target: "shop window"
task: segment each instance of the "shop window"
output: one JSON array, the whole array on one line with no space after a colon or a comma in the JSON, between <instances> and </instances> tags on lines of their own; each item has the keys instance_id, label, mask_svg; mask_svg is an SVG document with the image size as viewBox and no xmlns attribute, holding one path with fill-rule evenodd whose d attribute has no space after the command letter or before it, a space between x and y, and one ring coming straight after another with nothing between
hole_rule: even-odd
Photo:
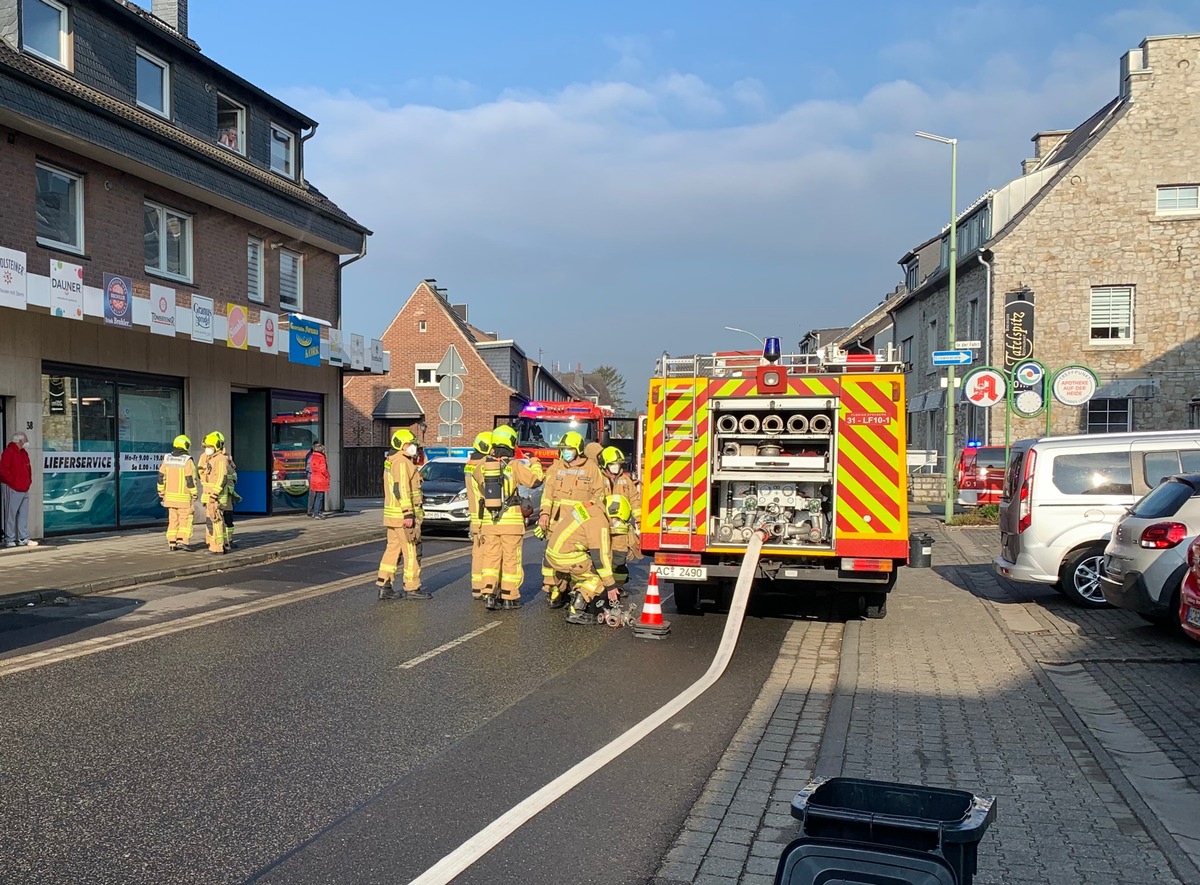
<instances>
[{"instance_id":1,"label":"shop window","mask_svg":"<svg viewBox=\"0 0 1200 885\"><path fill-rule=\"evenodd\" d=\"M292 133L272 123L271 128L271 142L270 167L272 171L290 178L294 178L294 137Z\"/></svg>"},{"instance_id":2,"label":"shop window","mask_svg":"<svg viewBox=\"0 0 1200 885\"><path fill-rule=\"evenodd\" d=\"M136 68L136 101L138 106L151 111L157 115L170 118L170 67L166 62L142 49L138 49Z\"/></svg>"},{"instance_id":3,"label":"shop window","mask_svg":"<svg viewBox=\"0 0 1200 885\"><path fill-rule=\"evenodd\" d=\"M192 220L189 216L164 206L147 201L144 205L144 250L146 271L190 283L192 273Z\"/></svg>"},{"instance_id":4,"label":"shop window","mask_svg":"<svg viewBox=\"0 0 1200 885\"><path fill-rule=\"evenodd\" d=\"M42 164L36 164L36 191L35 200L36 234L38 243L53 248L83 254L83 180L80 176Z\"/></svg>"},{"instance_id":5,"label":"shop window","mask_svg":"<svg viewBox=\"0 0 1200 885\"><path fill-rule=\"evenodd\" d=\"M176 384L134 383L125 382L118 385L117 433L119 450L119 523L123 526L153 523L162 519L164 515L157 496L157 472L164 456L172 451L172 441L181 431L182 391Z\"/></svg>"},{"instance_id":6,"label":"shop window","mask_svg":"<svg viewBox=\"0 0 1200 885\"><path fill-rule=\"evenodd\" d=\"M299 310L303 308L303 256L281 248L280 253L280 306Z\"/></svg>"},{"instance_id":7,"label":"shop window","mask_svg":"<svg viewBox=\"0 0 1200 885\"><path fill-rule=\"evenodd\" d=\"M66 7L53 0L25 0L22 4L22 45L25 51L64 68L68 67L68 15Z\"/></svg>"},{"instance_id":8,"label":"shop window","mask_svg":"<svg viewBox=\"0 0 1200 885\"><path fill-rule=\"evenodd\" d=\"M271 444L273 459L272 501L274 511L306 509L308 491L307 462L314 443L324 439L321 431L323 411L320 394L288 393L273 392L271 399Z\"/></svg>"},{"instance_id":9,"label":"shop window","mask_svg":"<svg viewBox=\"0 0 1200 885\"><path fill-rule=\"evenodd\" d=\"M218 93L217 100L217 142L222 146L236 153L244 155L246 150L245 128L246 112L245 107Z\"/></svg>"}]
</instances>

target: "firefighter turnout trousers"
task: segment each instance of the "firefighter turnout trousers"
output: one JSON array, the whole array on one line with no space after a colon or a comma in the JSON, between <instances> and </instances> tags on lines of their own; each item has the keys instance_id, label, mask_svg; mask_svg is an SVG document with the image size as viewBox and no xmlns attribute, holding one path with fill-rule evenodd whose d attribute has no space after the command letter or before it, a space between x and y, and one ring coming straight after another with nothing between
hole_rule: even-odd
<instances>
[{"instance_id":1,"label":"firefighter turnout trousers","mask_svg":"<svg viewBox=\"0 0 1200 885\"><path fill-rule=\"evenodd\" d=\"M541 472L520 460L489 457L480 463L475 472L478 489L479 532L483 538L482 555L483 594L493 597L498 591L503 600L518 600L524 578L523 559L523 540L525 532L525 522L518 496L519 486L532 488L542 481Z\"/></svg>"},{"instance_id":2,"label":"firefighter turnout trousers","mask_svg":"<svg viewBox=\"0 0 1200 885\"><path fill-rule=\"evenodd\" d=\"M166 532L167 543L171 549L190 544L194 528L194 505L190 503L185 506L176 506L172 505L167 507L168 517L168 526Z\"/></svg>"},{"instance_id":3,"label":"firefighter turnout trousers","mask_svg":"<svg viewBox=\"0 0 1200 885\"><path fill-rule=\"evenodd\" d=\"M421 530L423 498L421 476L414 462L399 452L394 452L384 463L384 520L387 542L379 567L377 583L381 587L393 585L401 559L403 559L403 584L405 592L421 590ZM404 528L406 518L414 521L411 528Z\"/></svg>"},{"instance_id":4,"label":"firefighter turnout trousers","mask_svg":"<svg viewBox=\"0 0 1200 885\"><path fill-rule=\"evenodd\" d=\"M399 568L400 560L403 559L402 577L404 590L413 591L421 589L420 546L420 526L416 525L410 529L390 525L386 527L387 544L379 566L378 580L389 585L393 583Z\"/></svg>"}]
</instances>

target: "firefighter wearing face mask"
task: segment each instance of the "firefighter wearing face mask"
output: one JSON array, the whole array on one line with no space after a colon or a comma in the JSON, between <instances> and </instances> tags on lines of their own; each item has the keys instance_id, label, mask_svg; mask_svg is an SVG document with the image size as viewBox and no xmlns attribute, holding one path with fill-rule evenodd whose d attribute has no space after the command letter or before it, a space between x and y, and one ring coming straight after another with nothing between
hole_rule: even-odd
<instances>
[{"instance_id":1,"label":"firefighter wearing face mask","mask_svg":"<svg viewBox=\"0 0 1200 885\"><path fill-rule=\"evenodd\" d=\"M567 623L594 627L598 622L597 616L619 600L619 591L613 575L610 538L611 525L603 504L576 502L565 508L561 517L551 530L547 543L546 561L569 585L570 600Z\"/></svg>"},{"instance_id":2,"label":"firefighter wearing face mask","mask_svg":"<svg viewBox=\"0 0 1200 885\"><path fill-rule=\"evenodd\" d=\"M405 428L394 432L391 438L392 454L385 460L384 475L385 502L384 507L384 521L387 537L387 545L380 564L376 582L381 600L402 598L393 588L399 562L403 557L403 598L423 600L432 597L421 590L420 550L422 505L421 477L416 465L419 449L414 434Z\"/></svg>"},{"instance_id":3,"label":"firefighter wearing face mask","mask_svg":"<svg viewBox=\"0 0 1200 885\"><path fill-rule=\"evenodd\" d=\"M164 457L159 469L157 488L159 499L168 512L168 526L166 532L169 550L187 550L193 533L194 515L194 505L200 493L200 479L197 467L190 454L191 440L185 435L181 434L174 439L172 452Z\"/></svg>"},{"instance_id":4,"label":"firefighter wearing face mask","mask_svg":"<svg viewBox=\"0 0 1200 885\"><path fill-rule=\"evenodd\" d=\"M464 473L469 519L469 537L472 544L471 569L471 595L473 599L483 599L482 537L480 533L479 502L479 493L477 469L491 451L491 432L482 432L476 436Z\"/></svg>"},{"instance_id":5,"label":"firefighter wearing face mask","mask_svg":"<svg viewBox=\"0 0 1200 885\"><path fill-rule=\"evenodd\" d=\"M502 425L491 432L491 453L477 466L479 532L482 538L482 560L483 592L489 610L521 608L520 591L524 579L522 548L525 531L525 520L519 496L519 487L534 488L542 484L544 474L535 458L531 463L514 458L517 441L517 434L510 426Z\"/></svg>"},{"instance_id":6,"label":"firefighter wearing face mask","mask_svg":"<svg viewBox=\"0 0 1200 885\"><path fill-rule=\"evenodd\" d=\"M609 496L621 496L625 501L630 511L616 518L610 509L609 515L614 518L612 544L613 552L614 576L623 594L629 579L628 561L641 559L639 530L641 495L639 485L624 468L625 454L614 445L603 449L600 458Z\"/></svg>"},{"instance_id":7,"label":"firefighter wearing face mask","mask_svg":"<svg viewBox=\"0 0 1200 885\"><path fill-rule=\"evenodd\" d=\"M547 470L536 535L545 537L552 532L557 523L568 515L574 504L593 504L602 507L607 488L598 463L583 453L583 438L578 432L570 431L563 436L559 444L560 457L553 462ZM548 595L548 603L551 608L560 608L566 604L566 583L556 575L556 570L547 559L542 566L543 589Z\"/></svg>"},{"instance_id":8,"label":"firefighter wearing face mask","mask_svg":"<svg viewBox=\"0 0 1200 885\"><path fill-rule=\"evenodd\" d=\"M229 459L226 453L224 435L217 430L205 435L204 442L205 450L201 462L200 475L202 491L201 501L205 509L206 543L210 554L223 554L227 552L228 538L223 510L233 505L230 499L232 478Z\"/></svg>"}]
</instances>

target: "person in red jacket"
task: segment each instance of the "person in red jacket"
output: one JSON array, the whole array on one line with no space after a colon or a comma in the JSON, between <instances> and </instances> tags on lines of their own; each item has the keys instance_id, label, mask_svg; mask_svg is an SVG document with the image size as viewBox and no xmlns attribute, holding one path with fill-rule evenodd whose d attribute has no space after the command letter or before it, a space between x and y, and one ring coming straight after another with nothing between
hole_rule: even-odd
<instances>
[{"instance_id":1,"label":"person in red jacket","mask_svg":"<svg viewBox=\"0 0 1200 885\"><path fill-rule=\"evenodd\" d=\"M0 493L3 497L3 544L5 548L20 546L35 547L38 543L30 539L28 525L28 508L29 492L32 482L32 470L30 458L26 448L28 441L26 434L18 431L0 456Z\"/></svg>"},{"instance_id":2,"label":"person in red jacket","mask_svg":"<svg viewBox=\"0 0 1200 885\"><path fill-rule=\"evenodd\" d=\"M319 519L324 519L324 511L325 497L330 487L330 478L324 444L318 441L313 447L308 459L309 502L308 509L308 516Z\"/></svg>"}]
</instances>

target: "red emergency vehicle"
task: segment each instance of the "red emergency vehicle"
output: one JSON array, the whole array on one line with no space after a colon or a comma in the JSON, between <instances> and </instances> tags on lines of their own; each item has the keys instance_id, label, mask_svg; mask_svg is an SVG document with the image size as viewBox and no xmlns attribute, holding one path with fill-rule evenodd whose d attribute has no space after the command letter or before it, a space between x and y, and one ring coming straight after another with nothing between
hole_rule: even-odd
<instances>
[{"instance_id":1,"label":"red emergency vehicle","mask_svg":"<svg viewBox=\"0 0 1200 885\"><path fill-rule=\"evenodd\" d=\"M635 418L618 418L610 407L598 405L589 401L529 401L517 416L497 416L496 424L509 423L518 433L518 456L534 455L544 466L548 466L558 457L561 440L569 432L574 431L582 435L584 447L591 442L598 442L604 446L615 445L626 453L628 459L632 461L635 445Z\"/></svg>"}]
</instances>

